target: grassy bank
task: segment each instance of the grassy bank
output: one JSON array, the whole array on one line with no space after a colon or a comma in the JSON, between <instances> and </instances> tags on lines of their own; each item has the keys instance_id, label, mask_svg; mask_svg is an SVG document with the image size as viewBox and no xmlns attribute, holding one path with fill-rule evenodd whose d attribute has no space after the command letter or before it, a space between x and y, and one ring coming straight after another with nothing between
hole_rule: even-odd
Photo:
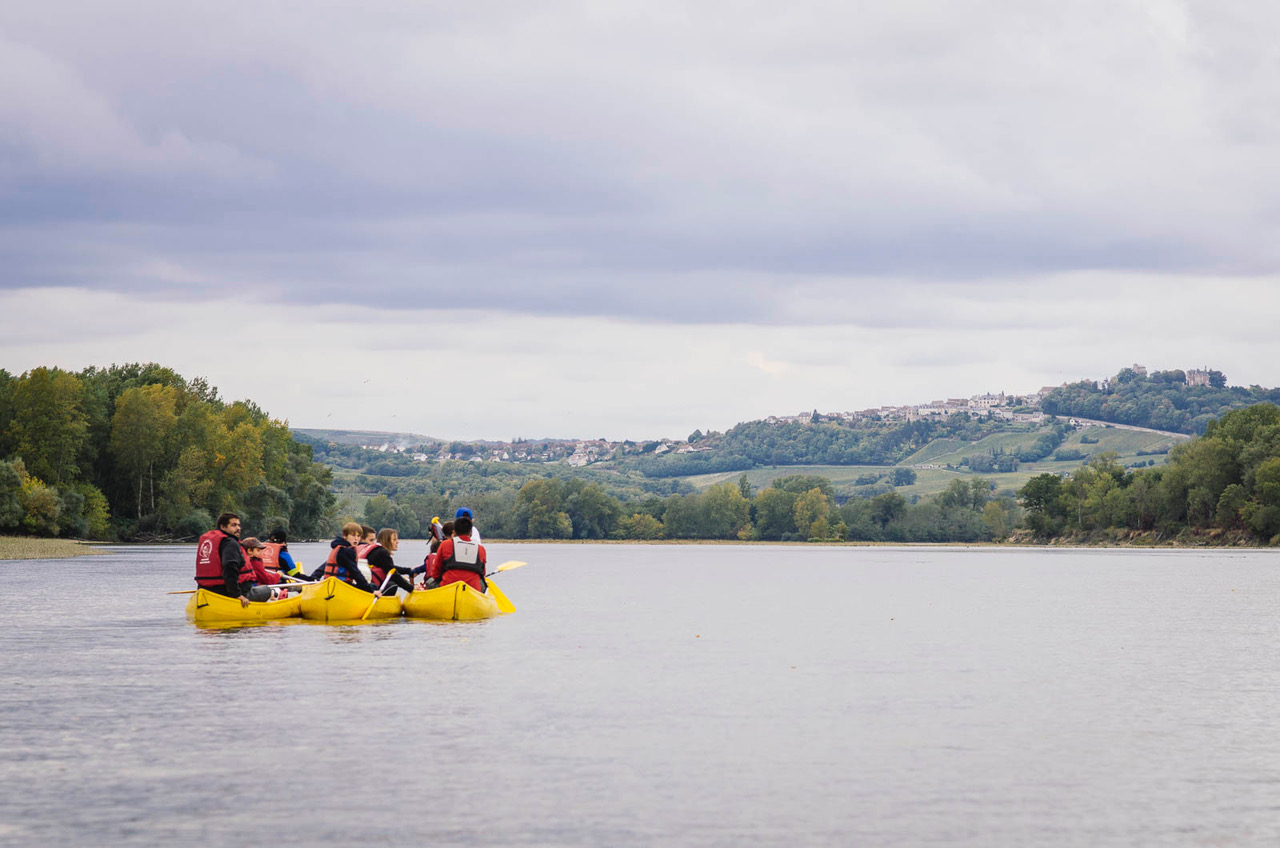
<instances>
[{"instance_id":1,"label":"grassy bank","mask_svg":"<svg viewBox=\"0 0 1280 848\"><path fill-rule=\"evenodd\" d=\"M92 543L83 542L72 540L9 536L0 536L0 560L58 559L106 553L103 549L92 547Z\"/></svg>"}]
</instances>

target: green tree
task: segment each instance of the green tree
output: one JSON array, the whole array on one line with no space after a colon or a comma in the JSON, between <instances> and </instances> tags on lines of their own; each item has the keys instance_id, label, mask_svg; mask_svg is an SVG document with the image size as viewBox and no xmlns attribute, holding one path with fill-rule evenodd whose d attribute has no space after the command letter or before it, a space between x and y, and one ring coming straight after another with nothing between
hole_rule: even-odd
<instances>
[{"instance_id":1,"label":"green tree","mask_svg":"<svg viewBox=\"0 0 1280 848\"><path fill-rule=\"evenodd\" d=\"M727 481L710 487L702 497L705 510L705 521L702 535L708 538L721 539L737 539L743 531L750 529L750 503L743 495L739 486Z\"/></svg>"},{"instance_id":2,"label":"green tree","mask_svg":"<svg viewBox=\"0 0 1280 848\"><path fill-rule=\"evenodd\" d=\"M702 535L704 525L702 519L703 514L701 497L695 494L687 495L672 495L665 501L662 521L667 538L698 538Z\"/></svg>"},{"instance_id":3,"label":"green tree","mask_svg":"<svg viewBox=\"0 0 1280 848\"><path fill-rule=\"evenodd\" d=\"M380 494L371 498L366 502L363 513L364 523L371 527L378 528L389 526L388 515L391 511L392 504L389 498L385 495Z\"/></svg>"},{"instance_id":4,"label":"green tree","mask_svg":"<svg viewBox=\"0 0 1280 848\"><path fill-rule=\"evenodd\" d=\"M1032 477L1018 492L1019 501L1026 512L1026 518L1029 529L1041 537L1049 537L1061 531L1063 518L1060 502L1062 491L1062 480L1057 474L1045 473Z\"/></svg>"},{"instance_id":5,"label":"green tree","mask_svg":"<svg viewBox=\"0 0 1280 848\"><path fill-rule=\"evenodd\" d=\"M119 468L136 481L136 514L139 519L143 518L144 494L144 482L149 483L150 499L150 511L155 512L155 490L156 464L163 461L169 451L169 439L177 423L178 391L171 386L148 385L126 390L117 400L111 427L109 449Z\"/></svg>"},{"instance_id":6,"label":"green tree","mask_svg":"<svg viewBox=\"0 0 1280 848\"><path fill-rule=\"evenodd\" d=\"M1219 499L1215 517L1215 522L1218 527L1228 530L1235 529L1241 526L1245 507L1248 502L1248 495L1244 486L1232 483L1226 487Z\"/></svg>"},{"instance_id":7,"label":"green tree","mask_svg":"<svg viewBox=\"0 0 1280 848\"><path fill-rule=\"evenodd\" d=\"M759 491L754 501L755 525L755 537L764 540L779 540L797 533L794 511L799 494L779 488L771 487Z\"/></svg>"},{"instance_id":8,"label":"green tree","mask_svg":"<svg viewBox=\"0 0 1280 848\"><path fill-rule=\"evenodd\" d=\"M112 538L110 519L110 509L108 499L97 487L83 482L76 485L77 490L83 499L83 519L87 538L95 540L108 540Z\"/></svg>"},{"instance_id":9,"label":"green tree","mask_svg":"<svg viewBox=\"0 0 1280 848\"><path fill-rule=\"evenodd\" d=\"M829 497L834 497L834 487L829 479L821 476L801 474L795 474L775 479L770 485L774 488L800 495L804 494L812 489L817 488L825 495Z\"/></svg>"},{"instance_id":10,"label":"green tree","mask_svg":"<svg viewBox=\"0 0 1280 848\"><path fill-rule=\"evenodd\" d=\"M27 476L21 459L14 462L0 461L0 530L16 530L20 526L25 513L21 498L23 479Z\"/></svg>"},{"instance_id":11,"label":"green tree","mask_svg":"<svg viewBox=\"0 0 1280 848\"><path fill-rule=\"evenodd\" d=\"M904 517L907 510L906 500L899 494L894 491L877 496L871 500L871 518L882 530L886 528L892 523Z\"/></svg>"},{"instance_id":12,"label":"green tree","mask_svg":"<svg viewBox=\"0 0 1280 848\"><path fill-rule=\"evenodd\" d=\"M558 479L531 480L521 488L516 499L517 527L527 538L572 538L573 524L563 506L563 487Z\"/></svg>"},{"instance_id":13,"label":"green tree","mask_svg":"<svg viewBox=\"0 0 1280 848\"><path fill-rule=\"evenodd\" d=\"M990 501L983 506L982 520L992 540L998 540L1006 539L1014 527L1017 519L1015 502L1007 498L1002 498Z\"/></svg>"},{"instance_id":14,"label":"green tree","mask_svg":"<svg viewBox=\"0 0 1280 848\"><path fill-rule=\"evenodd\" d=\"M620 507L616 499L605 493L600 485L595 482L584 483L580 480L572 480L566 486L566 495L564 499L565 512L570 519L574 538L585 539L604 539L609 537L616 526L620 512Z\"/></svg>"},{"instance_id":15,"label":"green tree","mask_svg":"<svg viewBox=\"0 0 1280 848\"><path fill-rule=\"evenodd\" d=\"M47 485L34 476L28 476L23 481L19 496L24 513L22 524L25 530L38 535L55 536L61 531L59 521L61 517L62 503L57 490Z\"/></svg>"},{"instance_id":16,"label":"green tree","mask_svg":"<svg viewBox=\"0 0 1280 848\"><path fill-rule=\"evenodd\" d=\"M23 458L28 472L34 476L57 484L75 480L79 475L78 462L87 440L87 419L81 405L85 392L79 377L64 371L42 367L30 370L12 385L13 416L9 429L15 452Z\"/></svg>"},{"instance_id":17,"label":"green tree","mask_svg":"<svg viewBox=\"0 0 1280 848\"><path fill-rule=\"evenodd\" d=\"M816 487L797 497L793 510L796 532L806 540L815 537L825 539L829 532L829 526L827 519L831 511L831 504L826 495L821 489ZM823 524L816 534L814 525L821 520Z\"/></svg>"},{"instance_id":18,"label":"green tree","mask_svg":"<svg viewBox=\"0 0 1280 848\"><path fill-rule=\"evenodd\" d=\"M616 538L631 540L655 540L663 537L663 527L660 521L651 515L642 513L635 513L631 516L621 518L618 522L615 532Z\"/></svg>"}]
</instances>

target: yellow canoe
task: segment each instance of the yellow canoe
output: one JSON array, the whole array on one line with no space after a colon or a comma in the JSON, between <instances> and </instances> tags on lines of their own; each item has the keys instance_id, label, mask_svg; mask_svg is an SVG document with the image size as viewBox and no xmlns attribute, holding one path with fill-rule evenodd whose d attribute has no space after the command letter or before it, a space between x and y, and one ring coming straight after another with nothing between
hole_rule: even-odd
<instances>
[{"instance_id":1,"label":"yellow canoe","mask_svg":"<svg viewBox=\"0 0 1280 848\"><path fill-rule=\"evenodd\" d=\"M304 619L316 621L360 621L374 599L373 594L359 589L334 577L328 577L318 583L304 587L301 596L301 614ZM401 616L401 600L392 593L377 599L374 609L368 614L367 620L395 618Z\"/></svg>"},{"instance_id":2,"label":"yellow canoe","mask_svg":"<svg viewBox=\"0 0 1280 848\"><path fill-rule=\"evenodd\" d=\"M462 581L430 590L418 590L407 596L403 602L404 614L409 617L436 620L475 620L491 618L500 614L497 600L490 595L478 592Z\"/></svg>"},{"instance_id":3,"label":"yellow canoe","mask_svg":"<svg viewBox=\"0 0 1280 848\"><path fill-rule=\"evenodd\" d=\"M247 623L276 620L297 617L300 613L302 600L299 594L293 593L289 598L265 602L251 602L248 607L242 607L238 598L232 598L203 589L198 589L187 604L186 613L195 623Z\"/></svg>"}]
</instances>

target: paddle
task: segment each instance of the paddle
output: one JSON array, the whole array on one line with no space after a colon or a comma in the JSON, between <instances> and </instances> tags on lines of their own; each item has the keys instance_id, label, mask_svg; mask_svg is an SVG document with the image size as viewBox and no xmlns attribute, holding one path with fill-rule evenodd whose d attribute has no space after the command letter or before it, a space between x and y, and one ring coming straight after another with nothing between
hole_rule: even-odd
<instances>
[{"instance_id":1,"label":"paddle","mask_svg":"<svg viewBox=\"0 0 1280 848\"><path fill-rule=\"evenodd\" d=\"M513 613L515 609L514 605L494 582L486 580L489 593L497 602L500 613L505 614ZM528 564L523 561L506 561L486 574L486 578L494 574L516 569Z\"/></svg>"},{"instance_id":2,"label":"paddle","mask_svg":"<svg viewBox=\"0 0 1280 848\"><path fill-rule=\"evenodd\" d=\"M526 565L529 563L522 561L507 561L498 566L494 569L486 574L486 577L490 575L516 569Z\"/></svg>"},{"instance_id":3,"label":"paddle","mask_svg":"<svg viewBox=\"0 0 1280 848\"><path fill-rule=\"evenodd\" d=\"M393 567L388 572L378 592L379 597L383 592L397 570ZM377 602L378 597L375 597L361 618L362 621L367 619Z\"/></svg>"},{"instance_id":4,"label":"paddle","mask_svg":"<svg viewBox=\"0 0 1280 848\"><path fill-rule=\"evenodd\" d=\"M317 584L323 581L316 581L312 582L300 580L295 578L290 578L296 581L292 584L276 584L282 587L291 588L292 586L303 585L319 585ZM199 590L184 590L180 591L175 591L167 592L168 595L193 594Z\"/></svg>"},{"instance_id":5,"label":"paddle","mask_svg":"<svg viewBox=\"0 0 1280 848\"><path fill-rule=\"evenodd\" d=\"M488 592L496 601L500 613L505 614L513 613L515 609L514 605L493 581L487 580Z\"/></svg>"}]
</instances>

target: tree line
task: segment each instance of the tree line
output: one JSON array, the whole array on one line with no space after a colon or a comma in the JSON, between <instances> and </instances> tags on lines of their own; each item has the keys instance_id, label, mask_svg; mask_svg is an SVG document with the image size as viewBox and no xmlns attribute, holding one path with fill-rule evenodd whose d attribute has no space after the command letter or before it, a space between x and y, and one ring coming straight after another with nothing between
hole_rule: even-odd
<instances>
[{"instance_id":1,"label":"tree line","mask_svg":"<svg viewBox=\"0 0 1280 848\"><path fill-rule=\"evenodd\" d=\"M1078 417L1191 434L1203 434L1211 421L1232 409L1242 408L1261 402L1280 403L1280 390L1257 387L1228 387L1222 371L1208 371L1209 386L1188 386L1186 373L1180 370L1156 371L1147 376L1126 367L1105 383L1083 381L1055 389L1042 399L1041 408L1046 414Z\"/></svg>"},{"instance_id":2,"label":"tree line","mask_svg":"<svg viewBox=\"0 0 1280 848\"><path fill-rule=\"evenodd\" d=\"M1018 492L1028 529L1041 538L1120 531L1157 533L1163 536L1213 535L1272 544L1280 543L1280 407L1268 402L1234 410L1208 422L1203 436L1172 448L1165 466L1126 471L1111 454L1101 454L1066 478L1047 473L1034 477Z\"/></svg>"},{"instance_id":3,"label":"tree line","mask_svg":"<svg viewBox=\"0 0 1280 848\"><path fill-rule=\"evenodd\" d=\"M396 457L410 474L369 476L371 451L331 449L325 457L352 466L338 471L316 461L313 445L292 436L286 423L272 418L251 401L224 402L204 379L190 380L151 362L72 371L38 367L16 377L0 369L0 531L111 540L190 539L209 528L218 512L236 510L252 533L284 528L296 538L325 537L347 516L377 527L396 527L405 538L424 534L433 516L450 517L457 506L471 507L486 537L518 539L679 539L927 542L1000 540L1021 531L1042 539L1093 533L1222 534L1227 538L1280 543L1280 408L1269 402L1236 409L1206 423L1204 435L1171 450L1166 466L1125 470L1111 454L1100 454L1070 475L1039 474L1016 493L998 493L974 463L933 498L906 498L891 486L911 484L911 470L890 468L861 487L866 498L838 493L827 478L805 474L785 474L757 491L744 475L697 492L685 479L652 475L640 467L585 468L464 462L414 463ZM856 442L901 456L942 435L979 437L990 422L958 420L849 430ZM775 459L786 427L756 423L737 427L732 444L742 451L753 441ZM1028 462L1059 450L1065 430L1055 425L1011 458ZM821 423L800 428L809 434L793 456L850 438ZM340 508L335 491L351 499ZM1157 371L1156 384L1171 384Z\"/></svg>"},{"instance_id":4,"label":"tree line","mask_svg":"<svg viewBox=\"0 0 1280 848\"><path fill-rule=\"evenodd\" d=\"M458 463L452 487L432 491L407 489L374 497L366 504L366 523L424 528L432 515L448 515L455 504L471 505L486 536L516 539L681 539L814 541L953 542L1000 541L1019 534L1045 541L1056 538L1107 539L1118 533L1150 533L1162 538L1218 536L1225 540L1280 544L1280 407L1267 403L1235 410L1209 423L1203 436L1173 448L1164 466L1126 470L1112 453L1101 453L1070 474L1047 473L1035 476L1017 492L998 493L991 481L969 472L959 476L934 497L909 499L896 491L881 491L870 497L843 497L826 477L803 474L782 475L765 488L753 489L745 475L696 492L686 487L665 494L638 490L632 482L617 489L618 475L599 473L596 480L578 476L506 477L503 482L464 474L466 463ZM1033 448L1036 453L1053 451L1062 434L1054 428ZM486 479L490 484L470 489L466 480Z\"/></svg>"},{"instance_id":5,"label":"tree line","mask_svg":"<svg viewBox=\"0 0 1280 848\"><path fill-rule=\"evenodd\" d=\"M517 487L473 492L443 492L403 491L392 497L382 493L369 499L359 517L372 526L391 526L410 536L423 533L433 516L450 516L459 504L472 508L485 537L512 539L726 540L803 541L979 542L1003 539L1018 526L1021 511L1013 498L996 494L990 481L966 475L933 499L911 501L892 490L869 498L841 498L828 478L815 475L795 474L778 477L767 487L754 489L745 476L710 486L704 491L683 491L664 495L640 494L626 499L613 495L600 482L576 477L544 477L527 480Z\"/></svg>"},{"instance_id":6,"label":"tree line","mask_svg":"<svg viewBox=\"0 0 1280 848\"><path fill-rule=\"evenodd\" d=\"M73 372L40 366L16 377L0 369L0 531L107 540L189 539L209 529L220 511L240 512L247 528L264 533L277 527L301 537L328 535L337 516L330 469L313 461L311 448L293 439L286 423L271 418L251 401L224 402L203 378L189 380L156 363L135 363Z\"/></svg>"}]
</instances>

